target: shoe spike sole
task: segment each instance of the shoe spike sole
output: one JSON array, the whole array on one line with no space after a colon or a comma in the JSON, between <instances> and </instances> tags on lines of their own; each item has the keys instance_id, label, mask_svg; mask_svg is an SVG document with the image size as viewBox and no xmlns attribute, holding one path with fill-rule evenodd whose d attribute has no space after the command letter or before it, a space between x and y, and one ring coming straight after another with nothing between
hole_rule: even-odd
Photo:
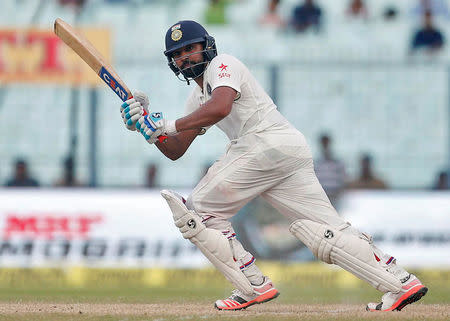
<instances>
[{"instance_id":1,"label":"shoe spike sole","mask_svg":"<svg viewBox=\"0 0 450 321\"><path fill-rule=\"evenodd\" d=\"M400 303L395 309L395 310L399 311L405 307L407 305L415 302L419 300L427 293L428 289L427 287L423 287L418 291L407 298Z\"/></svg>"},{"instance_id":2,"label":"shoe spike sole","mask_svg":"<svg viewBox=\"0 0 450 321\"><path fill-rule=\"evenodd\" d=\"M216 309L220 310L221 311L236 311L243 310L253 305L258 304L264 303L276 298L280 295L280 292L278 292L273 296L271 297L261 301L256 301L244 307L233 309L223 309L219 308L216 304L214 305Z\"/></svg>"}]
</instances>

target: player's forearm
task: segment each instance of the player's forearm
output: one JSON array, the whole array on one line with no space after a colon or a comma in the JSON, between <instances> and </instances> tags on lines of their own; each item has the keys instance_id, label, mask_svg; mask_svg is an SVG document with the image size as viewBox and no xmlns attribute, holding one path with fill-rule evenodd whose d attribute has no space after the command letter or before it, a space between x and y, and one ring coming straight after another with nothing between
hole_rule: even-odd
<instances>
[{"instance_id":1,"label":"player's forearm","mask_svg":"<svg viewBox=\"0 0 450 321\"><path fill-rule=\"evenodd\" d=\"M176 128L179 132L191 129L197 129L207 127L215 124L227 116L231 110L231 104L229 107L220 102L216 102L212 99L206 103L192 113L176 121Z\"/></svg>"},{"instance_id":2,"label":"player's forearm","mask_svg":"<svg viewBox=\"0 0 450 321\"><path fill-rule=\"evenodd\" d=\"M196 137L200 131L199 129L184 131L174 136L169 136L164 143L158 142L155 143L158 149L167 157L172 160L175 160L183 156L186 151L192 142Z\"/></svg>"}]
</instances>

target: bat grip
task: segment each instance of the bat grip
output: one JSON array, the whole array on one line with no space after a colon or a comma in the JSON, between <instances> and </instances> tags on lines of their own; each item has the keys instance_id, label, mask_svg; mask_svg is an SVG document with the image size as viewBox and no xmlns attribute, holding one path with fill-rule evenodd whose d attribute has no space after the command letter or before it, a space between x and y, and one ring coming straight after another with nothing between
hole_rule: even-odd
<instances>
[{"instance_id":1,"label":"bat grip","mask_svg":"<svg viewBox=\"0 0 450 321\"><path fill-rule=\"evenodd\" d=\"M166 141L168 137L166 136L161 135L157 137L160 143L164 143ZM144 109L143 117L144 116L146 116L148 114L146 110Z\"/></svg>"}]
</instances>

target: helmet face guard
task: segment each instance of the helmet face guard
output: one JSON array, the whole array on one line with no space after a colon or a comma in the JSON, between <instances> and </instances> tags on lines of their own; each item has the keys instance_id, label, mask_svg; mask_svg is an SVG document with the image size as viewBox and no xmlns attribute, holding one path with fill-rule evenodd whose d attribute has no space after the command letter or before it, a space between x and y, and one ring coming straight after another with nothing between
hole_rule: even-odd
<instances>
[{"instance_id":1,"label":"helmet face guard","mask_svg":"<svg viewBox=\"0 0 450 321\"><path fill-rule=\"evenodd\" d=\"M178 78L185 81L189 84L189 80L192 80L202 75L204 72L208 63L217 55L217 51L214 38L210 36L207 32L201 25L194 21L180 21L167 30L165 42L166 42L166 49L164 53L168 60L168 65ZM190 54L189 56L197 53L203 53L203 61L187 68L180 69L176 63L177 60L172 57L173 52L193 43L203 43L203 50L201 51ZM182 74L184 79L180 78Z\"/></svg>"},{"instance_id":2,"label":"helmet face guard","mask_svg":"<svg viewBox=\"0 0 450 321\"><path fill-rule=\"evenodd\" d=\"M197 78L203 74L210 60L206 58L207 50L200 50L202 51L197 51L187 55L185 55L179 58L168 57L169 62L168 64L171 69L180 80L189 82L189 81ZM177 64L177 60L188 58L193 55L197 54L202 52L203 56L203 60L201 62L197 62L185 68L180 68ZM183 76L183 78L180 77Z\"/></svg>"}]
</instances>

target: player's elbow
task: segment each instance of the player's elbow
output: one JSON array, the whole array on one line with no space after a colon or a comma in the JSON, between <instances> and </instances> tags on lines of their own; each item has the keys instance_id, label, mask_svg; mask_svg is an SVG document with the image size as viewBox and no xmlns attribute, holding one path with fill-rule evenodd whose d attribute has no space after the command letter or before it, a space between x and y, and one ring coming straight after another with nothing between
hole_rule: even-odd
<instances>
[{"instance_id":1,"label":"player's elbow","mask_svg":"<svg viewBox=\"0 0 450 321\"><path fill-rule=\"evenodd\" d=\"M165 156L170 159L170 160L175 161L182 157L185 154L186 150L185 148L185 150L181 150L173 151L169 153L165 153Z\"/></svg>"},{"instance_id":2,"label":"player's elbow","mask_svg":"<svg viewBox=\"0 0 450 321\"><path fill-rule=\"evenodd\" d=\"M227 116L228 116L231 111L232 107L232 104L231 104L224 102L223 101L219 108L217 108L215 115L216 116L219 121Z\"/></svg>"},{"instance_id":3,"label":"player's elbow","mask_svg":"<svg viewBox=\"0 0 450 321\"><path fill-rule=\"evenodd\" d=\"M182 154L175 150L165 149L167 148L162 148L162 145L158 145L157 143L157 146L164 155L164 156L173 161L174 161L178 159L182 156Z\"/></svg>"},{"instance_id":4,"label":"player's elbow","mask_svg":"<svg viewBox=\"0 0 450 321\"><path fill-rule=\"evenodd\" d=\"M211 105L209 106L213 106L212 110L214 114L215 118L222 119L226 117L231 111L234 100L238 92L232 88L228 87L218 87L213 91L211 101L210 99Z\"/></svg>"},{"instance_id":5,"label":"player's elbow","mask_svg":"<svg viewBox=\"0 0 450 321\"><path fill-rule=\"evenodd\" d=\"M173 161L175 161L182 157L184 153L168 153L164 155L166 156L166 157Z\"/></svg>"},{"instance_id":6,"label":"player's elbow","mask_svg":"<svg viewBox=\"0 0 450 321\"><path fill-rule=\"evenodd\" d=\"M226 103L222 109L222 114L220 115L224 117L222 118L224 118L229 115L232 109L232 103L230 104L231 103Z\"/></svg>"}]
</instances>

